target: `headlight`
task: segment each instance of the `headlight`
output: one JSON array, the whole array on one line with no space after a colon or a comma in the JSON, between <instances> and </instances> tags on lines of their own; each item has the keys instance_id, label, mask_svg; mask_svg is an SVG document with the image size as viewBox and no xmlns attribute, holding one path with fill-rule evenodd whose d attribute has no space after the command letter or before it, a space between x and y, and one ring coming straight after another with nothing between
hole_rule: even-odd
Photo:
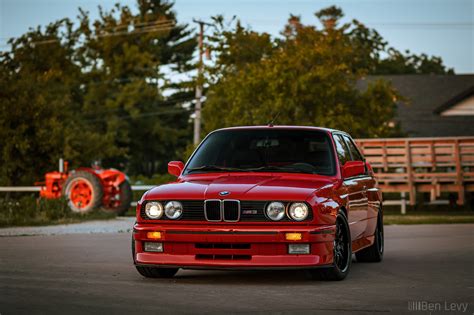
<instances>
[{"instance_id":1,"label":"headlight","mask_svg":"<svg viewBox=\"0 0 474 315\"><path fill-rule=\"evenodd\" d=\"M170 201L166 203L165 208L165 215L170 219L175 219L179 218L182 214L183 212L183 208L181 203L177 201Z\"/></svg>"},{"instance_id":2,"label":"headlight","mask_svg":"<svg viewBox=\"0 0 474 315\"><path fill-rule=\"evenodd\" d=\"M304 203L296 202L298 203L292 203L289 208L289 215L293 220L297 221L301 221L305 220L308 216L309 212L308 206Z\"/></svg>"},{"instance_id":3,"label":"headlight","mask_svg":"<svg viewBox=\"0 0 474 315\"><path fill-rule=\"evenodd\" d=\"M163 207L161 203L157 202L147 202L145 206L145 212L148 217L152 219L160 219L163 214Z\"/></svg>"},{"instance_id":4,"label":"headlight","mask_svg":"<svg viewBox=\"0 0 474 315\"><path fill-rule=\"evenodd\" d=\"M281 220L285 215L285 207L283 203L279 202L271 202L266 208L266 213L268 217L272 220L277 221Z\"/></svg>"}]
</instances>

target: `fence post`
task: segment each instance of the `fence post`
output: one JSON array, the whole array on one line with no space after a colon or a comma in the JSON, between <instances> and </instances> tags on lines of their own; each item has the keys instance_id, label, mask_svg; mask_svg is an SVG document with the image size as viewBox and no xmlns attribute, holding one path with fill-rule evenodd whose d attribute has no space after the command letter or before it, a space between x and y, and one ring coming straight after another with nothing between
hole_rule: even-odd
<instances>
[{"instance_id":1,"label":"fence post","mask_svg":"<svg viewBox=\"0 0 474 315\"><path fill-rule=\"evenodd\" d=\"M401 195L401 214L404 215L406 214L406 192L402 192L400 193Z\"/></svg>"},{"instance_id":2,"label":"fence post","mask_svg":"<svg viewBox=\"0 0 474 315\"><path fill-rule=\"evenodd\" d=\"M460 140L456 139L454 144L455 146L455 154L456 170L457 176L456 181L456 185L458 193L458 197L457 204L462 206L463 204L464 206L464 179L462 167L461 162L461 157L459 145L459 141Z\"/></svg>"},{"instance_id":3,"label":"fence post","mask_svg":"<svg viewBox=\"0 0 474 315\"><path fill-rule=\"evenodd\" d=\"M411 149L409 140L405 140L406 163L407 165L407 172L409 191L409 201L411 206L414 206L416 203L416 189L414 183L412 164Z\"/></svg>"}]
</instances>

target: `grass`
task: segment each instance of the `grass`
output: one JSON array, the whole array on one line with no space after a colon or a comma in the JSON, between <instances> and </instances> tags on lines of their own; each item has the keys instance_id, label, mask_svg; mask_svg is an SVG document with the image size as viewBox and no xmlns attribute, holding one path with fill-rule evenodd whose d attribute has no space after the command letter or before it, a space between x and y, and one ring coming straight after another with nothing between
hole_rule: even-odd
<instances>
[{"instance_id":1,"label":"grass","mask_svg":"<svg viewBox=\"0 0 474 315\"><path fill-rule=\"evenodd\" d=\"M70 210L65 199L40 199L33 195L13 199L0 199L0 227L23 226L53 225L58 224L65 224L82 222L88 220L96 220L111 219L115 217L115 214L102 212L99 210L85 214L75 213Z\"/></svg>"},{"instance_id":2,"label":"grass","mask_svg":"<svg viewBox=\"0 0 474 315\"><path fill-rule=\"evenodd\" d=\"M461 209L451 209L445 206L446 207L435 207L411 210L407 209L407 214L402 215L399 210L384 209L384 225L390 225L399 224L399 225L422 224L451 224L474 223L474 211L467 209L459 208Z\"/></svg>"}]
</instances>

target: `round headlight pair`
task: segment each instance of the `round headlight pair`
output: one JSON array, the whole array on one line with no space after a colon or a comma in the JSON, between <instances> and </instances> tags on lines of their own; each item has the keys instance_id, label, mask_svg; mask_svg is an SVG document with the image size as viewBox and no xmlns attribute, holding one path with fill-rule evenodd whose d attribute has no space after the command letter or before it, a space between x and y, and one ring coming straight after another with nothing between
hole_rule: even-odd
<instances>
[{"instance_id":1,"label":"round headlight pair","mask_svg":"<svg viewBox=\"0 0 474 315\"><path fill-rule=\"evenodd\" d=\"M151 219L159 219L165 214L167 218L172 219L177 219L181 216L183 212L183 208L181 203L177 201L170 201L166 203L164 209L160 202L150 202L146 203L145 208L145 212L147 216Z\"/></svg>"},{"instance_id":2,"label":"round headlight pair","mask_svg":"<svg viewBox=\"0 0 474 315\"><path fill-rule=\"evenodd\" d=\"M288 216L292 219L296 221L302 221L307 218L309 214L309 210L308 206L304 203L296 202L291 204L288 210ZM267 217L274 221L278 221L282 219L285 215L286 211L284 204L281 202L272 202L267 205L266 209L266 213Z\"/></svg>"}]
</instances>

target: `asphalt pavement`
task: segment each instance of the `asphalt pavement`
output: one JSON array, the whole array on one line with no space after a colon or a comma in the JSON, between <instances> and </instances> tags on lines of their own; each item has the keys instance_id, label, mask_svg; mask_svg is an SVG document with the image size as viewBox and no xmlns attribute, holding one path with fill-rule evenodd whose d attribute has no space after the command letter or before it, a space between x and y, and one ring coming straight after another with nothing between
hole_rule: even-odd
<instances>
[{"instance_id":1,"label":"asphalt pavement","mask_svg":"<svg viewBox=\"0 0 474 315\"><path fill-rule=\"evenodd\" d=\"M339 282L311 281L306 279L303 271L202 271L180 270L174 279L144 279L133 268L130 248L130 233L75 234L40 236L0 236L0 314L124 314L147 313L160 314L193 313L264 313L371 314L474 314L474 224L459 225L432 225L386 226L386 251L383 263L353 263L351 272L346 280Z\"/></svg>"}]
</instances>

